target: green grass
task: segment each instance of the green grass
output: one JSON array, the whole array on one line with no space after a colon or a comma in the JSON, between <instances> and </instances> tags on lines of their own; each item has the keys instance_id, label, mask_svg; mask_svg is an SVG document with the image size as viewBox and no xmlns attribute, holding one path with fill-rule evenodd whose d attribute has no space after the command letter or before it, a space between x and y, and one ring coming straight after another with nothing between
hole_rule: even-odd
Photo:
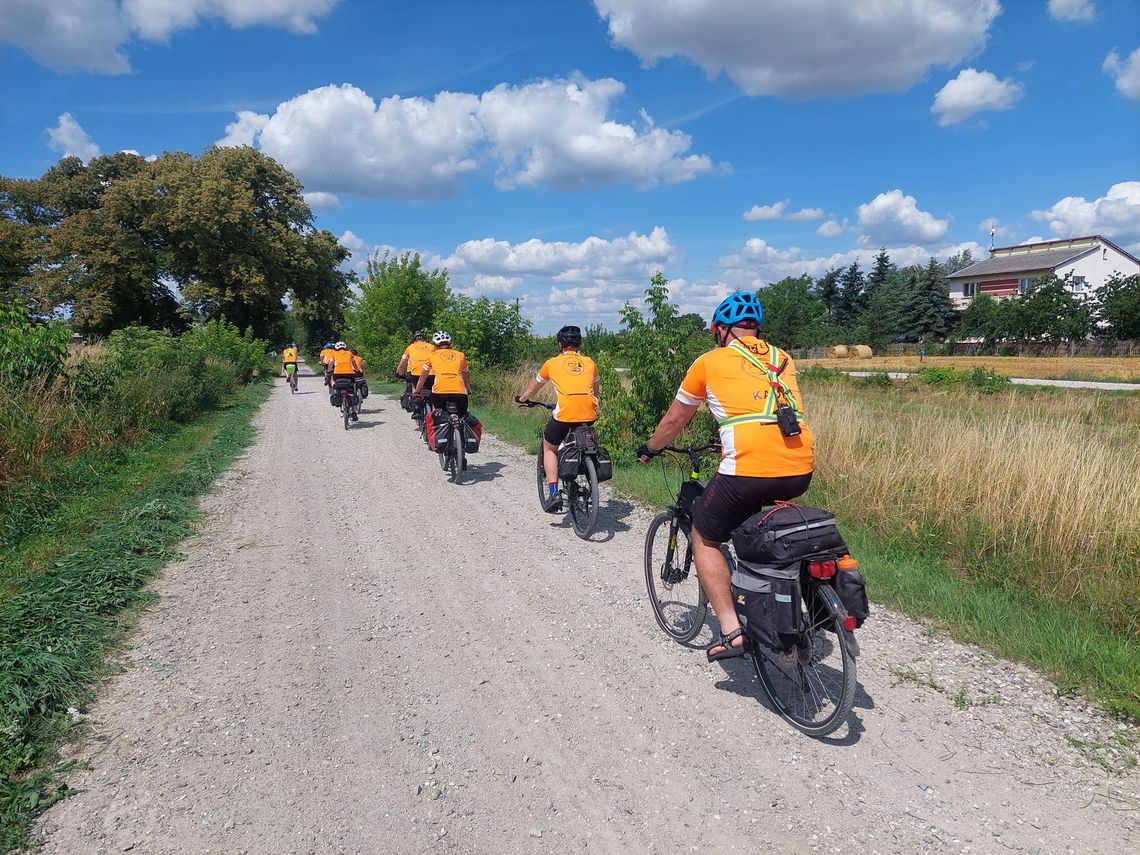
<instances>
[{"instance_id":1,"label":"green grass","mask_svg":"<svg viewBox=\"0 0 1140 855\"><path fill-rule=\"evenodd\" d=\"M920 618L956 640L980 645L1000 656L1028 664L1054 680L1060 694L1080 690L1111 711L1140 721L1140 637L1114 629L1094 612L1058 604L1011 586L995 584L992 580L970 581L953 572L939 555L892 543L845 518L842 509L837 511L846 540L861 564L874 601ZM660 508L674 499L682 474L681 469L663 457L645 466L615 458L612 487L617 494ZM545 411L516 409L475 402L472 407L490 433L530 451L536 448L538 433L547 416ZM810 491L805 501L827 507L826 486L820 483ZM401 387L379 388L399 395Z\"/></svg>"},{"instance_id":2,"label":"green grass","mask_svg":"<svg viewBox=\"0 0 1140 855\"><path fill-rule=\"evenodd\" d=\"M137 450L74 461L91 480L74 494L39 506L43 514L24 530L6 530L6 542L23 561L5 558L9 592L0 605L0 852L23 845L32 816L68 792L61 778L67 767L52 768L60 741L73 726L68 708L81 708L87 702L107 651L122 637L134 618L131 608L149 600L144 586L176 553L176 543L188 534L199 515L196 501L254 438L251 418L270 390L266 384L244 387L223 407L140 445ZM61 473L59 485L67 485L74 473ZM110 499L100 508L99 497L105 493Z\"/></svg>"}]
</instances>

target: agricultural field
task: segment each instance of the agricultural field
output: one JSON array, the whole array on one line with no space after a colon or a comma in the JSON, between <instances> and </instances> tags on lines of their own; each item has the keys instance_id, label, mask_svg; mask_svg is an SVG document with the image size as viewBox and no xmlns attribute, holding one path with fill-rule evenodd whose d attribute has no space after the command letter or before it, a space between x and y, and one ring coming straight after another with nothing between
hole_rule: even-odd
<instances>
[{"instance_id":1,"label":"agricultural field","mask_svg":"<svg viewBox=\"0 0 1140 855\"><path fill-rule=\"evenodd\" d=\"M874 357L870 359L804 359L796 361L799 369L817 365L831 369L883 372L915 372L921 367L931 366L948 367L966 372L980 366L1010 377L1076 380L1140 382L1140 356L1115 358L1101 357L1067 357L927 356L921 364L916 354Z\"/></svg>"}]
</instances>

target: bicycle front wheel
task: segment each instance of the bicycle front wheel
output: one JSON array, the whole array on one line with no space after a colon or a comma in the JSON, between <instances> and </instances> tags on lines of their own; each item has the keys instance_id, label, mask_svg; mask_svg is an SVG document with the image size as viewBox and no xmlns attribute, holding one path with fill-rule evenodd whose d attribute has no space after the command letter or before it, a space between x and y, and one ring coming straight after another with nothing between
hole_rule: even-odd
<instances>
[{"instance_id":1,"label":"bicycle front wheel","mask_svg":"<svg viewBox=\"0 0 1140 855\"><path fill-rule=\"evenodd\" d=\"M545 509L548 492L546 478L544 462L544 447L540 439L537 454L537 481L538 497L540 508Z\"/></svg>"},{"instance_id":2,"label":"bicycle front wheel","mask_svg":"<svg viewBox=\"0 0 1140 855\"><path fill-rule=\"evenodd\" d=\"M778 713L797 729L811 736L822 736L832 733L846 721L852 710L857 679L856 660L848 644L844 643L843 609L834 590L828 585L809 583L813 585L815 608L804 607L804 631L790 650L778 652L756 644L753 659L757 676Z\"/></svg>"},{"instance_id":3,"label":"bicycle front wheel","mask_svg":"<svg viewBox=\"0 0 1140 855\"><path fill-rule=\"evenodd\" d=\"M597 523L599 492L595 463L592 458L586 457L583 461L583 465L575 479L566 483L567 499L575 532L581 538L586 539L594 532Z\"/></svg>"},{"instance_id":4,"label":"bicycle front wheel","mask_svg":"<svg viewBox=\"0 0 1140 855\"><path fill-rule=\"evenodd\" d=\"M689 642L700 632L704 624L707 608L707 600L696 575L691 542L691 523L677 518L673 512L666 511L659 514L651 521L645 541L644 564L646 583L650 601L657 623L667 635L681 643Z\"/></svg>"}]
</instances>

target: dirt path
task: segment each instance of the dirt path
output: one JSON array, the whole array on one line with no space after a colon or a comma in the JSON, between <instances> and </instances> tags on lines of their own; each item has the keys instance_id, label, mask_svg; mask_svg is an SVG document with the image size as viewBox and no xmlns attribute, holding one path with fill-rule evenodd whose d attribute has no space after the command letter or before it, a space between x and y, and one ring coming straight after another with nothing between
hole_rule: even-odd
<instances>
[{"instance_id":1,"label":"dirt path","mask_svg":"<svg viewBox=\"0 0 1140 855\"><path fill-rule=\"evenodd\" d=\"M1024 378L1014 377L1009 381L1015 385L1042 386L1109 391L1140 391L1140 383L1076 380L1063 380L1039 378ZM856 377L866 377L876 373L885 373L893 379L907 379L916 375L911 373L894 371L884 372L858 371L846 371L848 375Z\"/></svg>"},{"instance_id":2,"label":"dirt path","mask_svg":"<svg viewBox=\"0 0 1140 855\"><path fill-rule=\"evenodd\" d=\"M261 438L205 503L211 519L155 586L161 598L122 657L124 667L91 711L91 735L80 754L91 766L71 779L83 792L49 810L37 828L49 853L453 853L706 851L805 853L1119 853L1140 851L1140 775L1109 775L1130 756L1111 747L1138 738L1019 667L929 635L918 624L880 609L862 632L861 683L853 725L826 742L799 736L765 707L746 665L709 666L701 654L670 642L657 630L643 595L641 539L651 513L611 499L605 521L612 537L587 544L535 506L531 459L489 437L472 464L473 484L450 485L396 403L371 397L359 425L345 433L315 378L304 378L295 397L282 384L257 418Z\"/></svg>"}]
</instances>

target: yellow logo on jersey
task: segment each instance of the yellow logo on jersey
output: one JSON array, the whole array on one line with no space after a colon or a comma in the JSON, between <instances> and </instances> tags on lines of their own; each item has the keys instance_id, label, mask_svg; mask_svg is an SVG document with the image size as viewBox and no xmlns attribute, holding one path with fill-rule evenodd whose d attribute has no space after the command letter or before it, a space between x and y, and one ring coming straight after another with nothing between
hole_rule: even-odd
<instances>
[{"instance_id":1,"label":"yellow logo on jersey","mask_svg":"<svg viewBox=\"0 0 1140 855\"><path fill-rule=\"evenodd\" d=\"M584 363L579 359L571 358L564 361L564 367L567 372L573 374L581 374L584 370Z\"/></svg>"}]
</instances>

